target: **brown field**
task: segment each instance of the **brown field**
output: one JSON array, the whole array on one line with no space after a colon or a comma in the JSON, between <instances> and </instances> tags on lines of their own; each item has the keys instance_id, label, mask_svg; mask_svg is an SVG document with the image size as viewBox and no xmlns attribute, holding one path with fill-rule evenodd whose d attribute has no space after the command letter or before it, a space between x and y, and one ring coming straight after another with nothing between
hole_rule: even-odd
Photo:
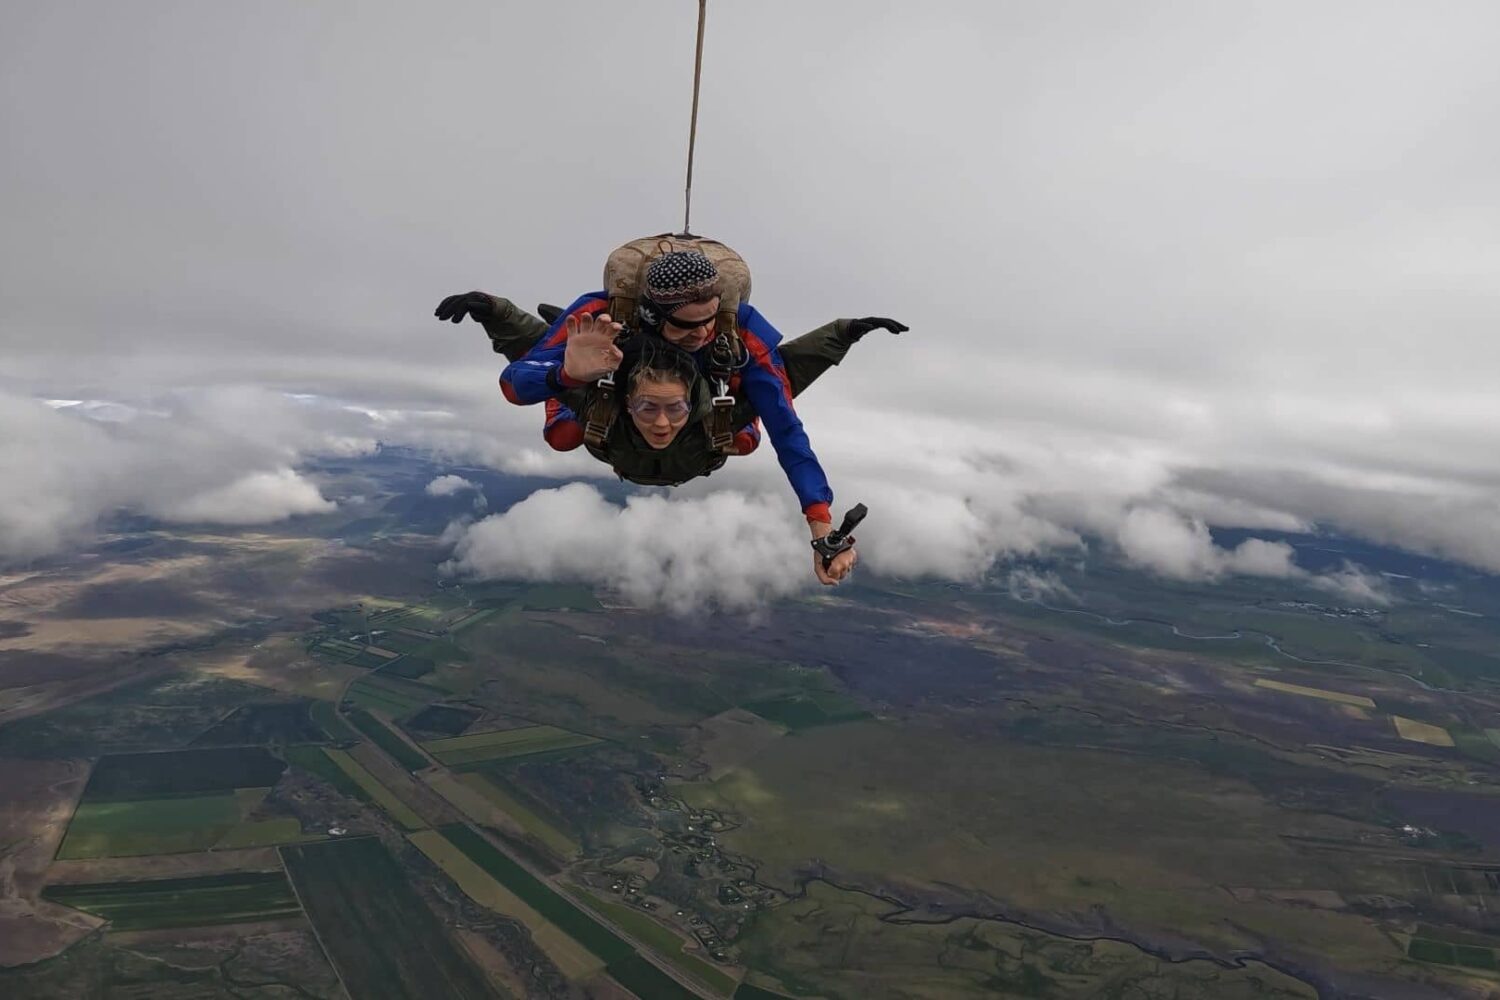
<instances>
[{"instance_id":1,"label":"brown field","mask_svg":"<svg viewBox=\"0 0 1500 1000\"><path fill-rule=\"evenodd\" d=\"M1331 701L1363 709L1374 709L1377 705L1370 697L1308 687L1264 678L1254 681L1256 687Z\"/></svg>"},{"instance_id":2,"label":"brown field","mask_svg":"<svg viewBox=\"0 0 1500 1000\"><path fill-rule=\"evenodd\" d=\"M271 934L287 932L308 931L309 925L304 914L277 920L262 920L249 923L217 924L199 927L178 927L158 929L110 932L110 943L128 947L150 946L180 948L186 951L208 950L202 946L220 943L230 945L242 940L249 934Z\"/></svg>"},{"instance_id":3,"label":"brown field","mask_svg":"<svg viewBox=\"0 0 1500 1000\"><path fill-rule=\"evenodd\" d=\"M0 858L0 966L29 964L56 954L100 925L100 921L68 908L38 899L52 859L90 771L85 761L20 761L0 759Z\"/></svg>"},{"instance_id":4,"label":"brown field","mask_svg":"<svg viewBox=\"0 0 1500 1000\"><path fill-rule=\"evenodd\" d=\"M271 871L280 867L279 857L274 847L208 851L168 855L54 861L47 877L48 883L93 883L145 879L160 879L214 874L239 871Z\"/></svg>"},{"instance_id":5,"label":"brown field","mask_svg":"<svg viewBox=\"0 0 1500 1000\"><path fill-rule=\"evenodd\" d=\"M524 831L542 844L559 859L572 859L581 852L580 846L569 834L558 828L481 773L472 772L461 775L457 779L459 783L488 800L506 816L511 824L519 824Z\"/></svg>"},{"instance_id":6,"label":"brown field","mask_svg":"<svg viewBox=\"0 0 1500 1000\"><path fill-rule=\"evenodd\" d=\"M366 670L341 663L334 663L306 656L297 637L273 637L263 642L259 649L231 651L202 657L196 663L202 672L227 679L240 681L291 694L327 701L335 701L350 682L366 674Z\"/></svg>"},{"instance_id":7,"label":"brown field","mask_svg":"<svg viewBox=\"0 0 1500 1000\"><path fill-rule=\"evenodd\" d=\"M152 558L149 550L110 562L107 556L83 556L63 569L0 576L0 698L0 723L56 708L174 664L175 656L138 664L133 655L167 643L209 636L223 629L225 621L264 614L295 618L315 609L343 604L356 595L367 556L329 546L319 539L247 534L178 536L173 540L212 548L214 553ZM325 698L333 697L347 677L296 660L292 648L282 648L274 658L258 650L242 650L241 655L195 654L191 666L269 687Z\"/></svg>"},{"instance_id":8,"label":"brown field","mask_svg":"<svg viewBox=\"0 0 1500 1000\"><path fill-rule=\"evenodd\" d=\"M466 782L447 769L430 769L419 776L436 792L462 813L464 817L478 825L498 828L516 837L523 837L527 833L522 825L472 786L472 781ZM481 775L465 775L464 778L482 778Z\"/></svg>"},{"instance_id":9,"label":"brown field","mask_svg":"<svg viewBox=\"0 0 1500 1000\"><path fill-rule=\"evenodd\" d=\"M499 949L478 932L464 929L455 929L454 937L497 990L498 997L507 1000L511 997L524 997L527 991L525 982L519 977Z\"/></svg>"},{"instance_id":10,"label":"brown field","mask_svg":"<svg viewBox=\"0 0 1500 1000\"><path fill-rule=\"evenodd\" d=\"M1451 736L1445 728L1392 714L1391 718L1400 737L1407 740L1442 747L1451 747L1455 745Z\"/></svg>"}]
</instances>

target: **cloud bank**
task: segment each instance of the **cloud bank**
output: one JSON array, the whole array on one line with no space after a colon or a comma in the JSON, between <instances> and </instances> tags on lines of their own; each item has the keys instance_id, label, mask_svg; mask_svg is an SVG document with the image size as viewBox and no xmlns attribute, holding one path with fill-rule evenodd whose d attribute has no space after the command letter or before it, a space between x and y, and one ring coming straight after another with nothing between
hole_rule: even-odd
<instances>
[{"instance_id":1,"label":"cloud bank","mask_svg":"<svg viewBox=\"0 0 1500 1000\"><path fill-rule=\"evenodd\" d=\"M171 522L204 522L229 525L250 525L273 523L296 515L333 512L337 505L323 497L317 487L289 468L284 467L271 472L252 473L222 487L213 488L182 499L162 503L158 508L159 517Z\"/></svg>"},{"instance_id":2,"label":"cloud bank","mask_svg":"<svg viewBox=\"0 0 1500 1000\"><path fill-rule=\"evenodd\" d=\"M1197 455L1159 443L1051 428L969 439L942 422L892 424L877 411L865 423L890 427L878 441L833 433L823 453L844 507L863 499L873 512L859 530L863 571L890 577L977 581L1008 560L1097 551L1170 579L1206 582L1246 575L1310 585L1355 603L1378 604L1390 599L1380 580L1354 566L1315 578L1295 565L1290 545L1253 539L1228 549L1214 543L1209 526L1305 531L1321 525L1494 569L1500 562L1483 544L1460 547L1464 532L1483 529L1494 508L1457 488L1447 496L1448 521L1430 522L1435 481L1427 481L1428 502L1383 503L1380 484L1335 467L1275 473L1232 466L1208 469ZM261 524L335 509L296 465L308 457L367 454L381 443L425 449L440 457L487 464L501 456L512 471L530 471L531 459L517 460L512 426L486 427L475 409L362 404L240 386L121 401L36 400L0 394L0 417L19 431L0 440L0 563L22 561L61 551L87 538L98 518L123 508L174 522ZM619 508L586 484L541 493L482 521L484 494L473 481L451 474L433 478L423 492L437 498L474 492L473 513L453 521L441 542L455 547L448 570L465 576L576 580L601 585L642 606L744 608L813 587L801 520L772 456L757 454L667 496L638 496ZM537 466L561 475L577 458L538 453ZM607 477L606 468L588 460L580 470Z\"/></svg>"},{"instance_id":3,"label":"cloud bank","mask_svg":"<svg viewBox=\"0 0 1500 1000\"><path fill-rule=\"evenodd\" d=\"M646 496L630 498L623 507L614 506L587 484L574 484L537 492L504 512L472 524L458 540L446 571L466 577L577 582L604 586L634 604L684 612L711 606L734 610L748 610L802 589L811 572L811 549L787 528L786 504L768 498L723 491L693 500Z\"/></svg>"},{"instance_id":4,"label":"cloud bank","mask_svg":"<svg viewBox=\"0 0 1500 1000\"><path fill-rule=\"evenodd\" d=\"M276 392L242 387L224 387L218 390L181 393L143 405L120 403L59 406L0 392L0 547L0 565L50 555L87 540L99 520L118 511L136 512L172 522L204 522L234 525L266 524L301 514L329 512L335 508L294 466L307 454L352 455L367 453L376 446L355 422L324 413L311 420L305 406Z\"/></svg>"}]
</instances>

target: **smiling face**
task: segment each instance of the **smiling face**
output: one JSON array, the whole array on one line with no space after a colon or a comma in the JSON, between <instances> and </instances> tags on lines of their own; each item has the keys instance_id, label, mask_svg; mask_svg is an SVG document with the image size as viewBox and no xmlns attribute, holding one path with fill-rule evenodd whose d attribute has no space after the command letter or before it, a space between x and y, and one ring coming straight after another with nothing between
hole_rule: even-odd
<instances>
[{"instance_id":1,"label":"smiling face","mask_svg":"<svg viewBox=\"0 0 1500 1000\"><path fill-rule=\"evenodd\" d=\"M672 344L690 353L697 351L711 341L715 335L716 319L721 300L717 295L708 300L683 304L662 324L662 337Z\"/></svg>"},{"instance_id":2,"label":"smiling face","mask_svg":"<svg viewBox=\"0 0 1500 1000\"><path fill-rule=\"evenodd\" d=\"M652 448L661 449L668 447L687 424L691 409L687 385L681 377L674 373L644 372L634 382L626 402L627 409L638 431Z\"/></svg>"}]
</instances>

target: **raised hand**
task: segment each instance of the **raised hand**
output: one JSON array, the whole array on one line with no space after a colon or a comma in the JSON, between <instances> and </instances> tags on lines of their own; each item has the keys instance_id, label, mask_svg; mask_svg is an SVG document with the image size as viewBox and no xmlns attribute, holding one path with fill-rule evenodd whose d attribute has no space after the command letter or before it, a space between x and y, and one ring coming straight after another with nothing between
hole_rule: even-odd
<instances>
[{"instance_id":1,"label":"raised hand","mask_svg":"<svg viewBox=\"0 0 1500 1000\"><path fill-rule=\"evenodd\" d=\"M624 356L615 341L623 325L613 321L607 313L587 316L571 316L565 321L566 339L563 367L564 374L576 382L593 382L618 369Z\"/></svg>"}]
</instances>

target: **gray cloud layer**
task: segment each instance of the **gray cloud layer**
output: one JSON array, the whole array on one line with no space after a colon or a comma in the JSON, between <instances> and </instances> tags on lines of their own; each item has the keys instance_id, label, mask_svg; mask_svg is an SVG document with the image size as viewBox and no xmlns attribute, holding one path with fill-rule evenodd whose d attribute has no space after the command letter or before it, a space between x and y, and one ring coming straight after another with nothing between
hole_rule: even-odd
<instances>
[{"instance_id":1,"label":"gray cloud layer","mask_svg":"<svg viewBox=\"0 0 1500 1000\"><path fill-rule=\"evenodd\" d=\"M1045 551L1093 534L1155 572L1210 578L1234 572L1290 573L1278 549L1214 550L1205 523L1297 528L1320 522L1500 571L1499 343L1500 152L1499 8L1487 3L1046 4L713 2L710 17L694 226L736 244L756 267L756 304L789 335L836 315L896 314L913 332L871 338L799 403L841 499L871 501L866 563L884 571L972 577L1000 553ZM124 503L165 517L267 520L320 506L293 471L300 456L389 439L518 471L598 475L585 455L555 456L540 445L537 413L506 406L492 389L498 364L474 328L438 326L429 313L441 295L473 287L555 302L593 285L609 245L677 224L693 27L691 5L464 3L440 7L21 2L0 9L0 357L0 558L27 558L76 540L99 512ZM771 516L752 496L785 496L774 461L762 453L681 495ZM41 407L36 398L114 401L142 414L106 424L107 411Z\"/></svg>"}]
</instances>

